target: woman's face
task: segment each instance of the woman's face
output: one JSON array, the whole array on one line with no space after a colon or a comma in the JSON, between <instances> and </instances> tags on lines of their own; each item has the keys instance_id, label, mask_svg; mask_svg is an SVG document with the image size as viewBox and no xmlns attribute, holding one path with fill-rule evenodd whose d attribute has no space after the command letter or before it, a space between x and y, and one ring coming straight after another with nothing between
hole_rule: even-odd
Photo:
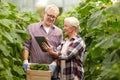
<instances>
[{"instance_id":1,"label":"woman's face","mask_svg":"<svg viewBox=\"0 0 120 80\"><path fill-rule=\"evenodd\" d=\"M67 21L65 21L64 24L64 30L63 28L65 35L69 36L67 35L70 35L73 31L73 27L71 27L70 23Z\"/></svg>"}]
</instances>

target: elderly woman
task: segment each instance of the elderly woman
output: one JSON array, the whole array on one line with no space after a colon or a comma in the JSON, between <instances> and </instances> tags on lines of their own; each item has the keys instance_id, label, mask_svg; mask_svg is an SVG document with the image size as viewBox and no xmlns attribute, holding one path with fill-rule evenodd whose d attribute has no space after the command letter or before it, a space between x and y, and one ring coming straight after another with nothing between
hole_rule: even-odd
<instances>
[{"instance_id":1,"label":"elderly woman","mask_svg":"<svg viewBox=\"0 0 120 80\"><path fill-rule=\"evenodd\" d=\"M56 53L55 50L54 52L52 48L45 43L43 43L43 47L48 51L48 53L52 55L58 59L58 64L56 65L58 65L60 69L59 70L60 75L59 75L61 80L83 80L84 73L83 66L83 56L85 49L85 44L82 38L76 33L78 32L80 28L78 19L77 19L74 17L67 17L66 19L65 17L64 24L64 32L66 36L67 34L67 38L65 38L59 47L58 46ZM55 62L54 63L55 65Z\"/></svg>"}]
</instances>

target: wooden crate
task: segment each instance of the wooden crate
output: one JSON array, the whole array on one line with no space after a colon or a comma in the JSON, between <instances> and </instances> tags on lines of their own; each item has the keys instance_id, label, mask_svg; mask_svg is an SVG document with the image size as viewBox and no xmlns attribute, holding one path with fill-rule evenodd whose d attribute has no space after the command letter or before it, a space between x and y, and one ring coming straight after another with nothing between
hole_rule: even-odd
<instances>
[{"instance_id":1,"label":"wooden crate","mask_svg":"<svg viewBox=\"0 0 120 80\"><path fill-rule=\"evenodd\" d=\"M26 79L29 80L51 80L52 72L53 71L48 70L50 71L37 70L30 70L28 67L27 72ZM32 65L31 63L30 65Z\"/></svg>"}]
</instances>

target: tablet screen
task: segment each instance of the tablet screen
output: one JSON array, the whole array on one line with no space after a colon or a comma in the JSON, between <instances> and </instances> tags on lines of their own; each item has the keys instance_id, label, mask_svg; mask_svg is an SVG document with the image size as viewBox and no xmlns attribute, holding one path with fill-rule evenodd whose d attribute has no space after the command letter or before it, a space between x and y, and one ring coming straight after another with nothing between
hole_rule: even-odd
<instances>
[{"instance_id":1,"label":"tablet screen","mask_svg":"<svg viewBox=\"0 0 120 80\"><path fill-rule=\"evenodd\" d=\"M43 52L47 52L42 46L42 42L44 42L48 44L49 45L45 37L43 36L36 36L35 38L40 47Z\"/></svg>"}]
</instances>

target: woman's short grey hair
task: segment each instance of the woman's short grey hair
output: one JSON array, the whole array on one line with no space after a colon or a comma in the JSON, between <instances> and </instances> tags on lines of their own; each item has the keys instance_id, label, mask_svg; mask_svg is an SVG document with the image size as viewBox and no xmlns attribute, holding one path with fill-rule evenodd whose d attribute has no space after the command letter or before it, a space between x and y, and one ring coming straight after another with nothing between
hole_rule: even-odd
<instances>
[{"instance_id":1,"label":"woman's short grey hair","mask_svg":"<svg viewBox=\"0 0 120 80\"><path fill-rule=\"evenodd\" d=\"M78 19L74 17L68 17L64 19L64 21L68 21L70 23L71 27L76 27L76 31L79 31L80 29L79 23L80 24Z\"/></svg>"},{"instance_id":2,"label":"woman's short grey hair","mask_svg":"<svg viewBox=\"0 0 120 80\"><path fill-rule=\"evenodd\" d=\"M59 15L59 8L54 4L50 4L52 5L48 5L45 9L45 13L46 12L50 9L52 8L56 10L58 13Z\"/></svg>"}]
</instances>

